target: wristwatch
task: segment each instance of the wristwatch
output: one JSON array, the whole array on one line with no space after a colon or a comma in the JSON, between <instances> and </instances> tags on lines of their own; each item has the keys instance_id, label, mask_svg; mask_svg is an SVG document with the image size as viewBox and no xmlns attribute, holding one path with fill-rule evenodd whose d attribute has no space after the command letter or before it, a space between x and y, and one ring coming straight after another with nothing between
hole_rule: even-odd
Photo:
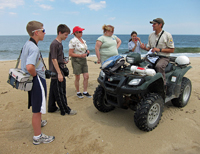
<instances>
[{"instance_id":1,"label":"wristwatch","mask_svg":"<svg viewBox=\"0 0 200 154\"><path fill-rule=\"evenodd\" d=\"M162 49L160 47L160 52L162 52Z\"/></svg>"}]
</instances>

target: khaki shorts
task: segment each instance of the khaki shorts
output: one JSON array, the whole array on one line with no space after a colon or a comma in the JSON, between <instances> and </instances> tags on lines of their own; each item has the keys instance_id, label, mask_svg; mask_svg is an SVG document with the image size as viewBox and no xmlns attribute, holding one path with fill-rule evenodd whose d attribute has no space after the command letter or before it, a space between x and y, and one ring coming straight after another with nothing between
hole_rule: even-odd
<instances>
[{"instance_id":1,"label":"khaki shorts","mask_svg":"<svg viewBox=\"0 0 200 154\"><path fill-rule=\"evenodd\" d=\"M83 73L88 73L88 69L87 60L88 59L84 58L71 57L71 61L73 70L73 74L78 75L82 74Z\"/></svg>"}]
</instances>

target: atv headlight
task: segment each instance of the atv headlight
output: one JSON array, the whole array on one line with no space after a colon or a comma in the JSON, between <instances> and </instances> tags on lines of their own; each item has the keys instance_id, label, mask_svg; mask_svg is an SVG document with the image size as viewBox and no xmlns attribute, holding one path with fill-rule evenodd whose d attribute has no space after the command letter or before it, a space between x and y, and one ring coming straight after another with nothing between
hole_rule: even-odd
<instances>
[{"instance_id":1,"label":"atv headlight","mask_svg":"<svg viewBox=\"0 0 200 154\"><path fill-rule=\"evenodd\" d=\"M127 84L132 86L135 85L139 85L141 81L141 79L134 79L132 80Z\"/></svg>"},{"instance_id":2,"label":"atv headlight","mask_svg":"<svg viewBox=\"0 0 200 154\"><path fill-rule=\"evenodd\" d=\"M131 52L126 56L126 59L127 63L134 64L135 65L141 62L141 55L139 53Z\"/></svg>"},{"instance_id":3,"label":"atv headlight","mask_svg":"<svg viewBox=\"0 0 200 154\"><path fill-rule=\"evenodd\" d=\"M126 61L131 64L135 63L134 62L134 57L126 57Z\"/></svg>"},{"instance_id":4,"label":"atv headlight","mask_svg":"<svg viewBox=\"0 0 200 154\"><path fill-rule=\"evenodd\" d=\"M105 77L105 73L101 70L100 73L100 75L103 79Z\"/></svg>"}]
</instances>

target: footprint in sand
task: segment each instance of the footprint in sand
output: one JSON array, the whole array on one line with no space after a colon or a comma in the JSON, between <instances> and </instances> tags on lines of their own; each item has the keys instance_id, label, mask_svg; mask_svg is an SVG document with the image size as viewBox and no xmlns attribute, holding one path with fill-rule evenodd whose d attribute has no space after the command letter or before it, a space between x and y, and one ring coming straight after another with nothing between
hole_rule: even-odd
<instances>
[{"instance_id":1,"label":"footprint in sand","mask_svg":"<svg viewBox=\"0 0 200 154\"><path fill-rule=\"evenodd\" d=\"M170 107L166 109L165 110L163 113L163 117L162 115L160 123L164 122L165 120L169 119L175 114L179 111L181 110L178 108L170 108Z\"/></svg>"},{"instance_id":2,"label":"footprint in sand","mask_svg":"<svg viewBox=\"0 0 200 154\"><path fill-rule=\"evenodd\" d=\"M13 102L8 102L5 107L5 110L12 109L14 107Z\"/></svg>"},{"instance_id":3,"label":"footprint in sand","mask_svg":"<svg viewBox=\"0 0 200 154\"><path fill-rule=\"evenodd\" d=\"M67 142L64 147L69 153L78 154L87 154L89 150L90 153L103 153L105 148L108 146L108 143L104 143L102 139L93 132L93 130L95 130L90 127L84 127L86 128L81 128L80 133L75 134L71 135L67 141Z\"/></svg>"},{"instance_id":4,"label":"footprint in sand","mask_svg":"<svg viewBox=\"0 0 200 154\"><path fill-rule=\"evenodd\" d=\"M1 94L5 94L9 92L7 91L3 92L1 92Z\"/></svg>"},{"instance_id":5,"label":"footprint in sand","mask_svg":"<svg viewBox=\"0 0 200 154\"><path fill-rule=\"evenodd\" d=\"M196 143L193 141L192 145L180 145L180 147L177 147L177 144L176 147L174 147L172 151L168 151L168 153L172 153L176 154L174 153L179 154L199 154L200 148L200 147L199 143Z\"/></svg>"}]
</instances>

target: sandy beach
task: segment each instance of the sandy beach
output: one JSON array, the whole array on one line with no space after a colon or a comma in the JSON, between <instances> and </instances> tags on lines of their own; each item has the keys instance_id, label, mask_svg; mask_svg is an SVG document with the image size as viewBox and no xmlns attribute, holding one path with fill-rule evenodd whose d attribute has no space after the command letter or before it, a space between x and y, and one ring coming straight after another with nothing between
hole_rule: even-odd
<instances>
[{"instance_id":1,"label":"sandy beach","mask_svg":"<svg viewBox=\"0 0 200 154\"><path fill-rule=\"evenodd\" d=\"M183 108L176 108L169 102L165 104L163 115L157 128L150 132L143 132L136 127L134 121L134 111L130 110L131 109L125 110L118 108L111 112L107 113L101 113L93 106L93 99L84 97L83 99L79 99L76 95L74 84L74 76L72 72L71 62L67 64L70 71L70 78L66 78L67 86L67 97L69 106L73 109L77 110L78 114L74 116L64 115L66 116L61 116L59 112L55 113L48 113L42 116L44 120L47 119L48 123L41 131L45 134L55 136L55 141L49 144L43 144L35 146L32 142L33 132L31 121L32 115L32 109L28 110L27 96L27 92L14 89L7 83L8 73L9 69L15 67L16 61L0 61L0 135L0 154L26 154L30 153L57 154L135 154L200 154L200 79L200 64L198 56L190 58L192 69L189 70L185 76L189 78L192 82L192 93L188 105ZM89 73L89 80L88 91L92 96L98 84L97 80L100 69L99 70L100 65L93 62L96 61L96 57L88 57ZM51 80L47 79L47 91L49 91L50 81ZM82 81L83 77L81 75L81 86L80 90L83 91ZM48 65L47 57L45 61ZM47 95L47 102L48 100L48 93Z\"/></svg>"}]
</instances>

